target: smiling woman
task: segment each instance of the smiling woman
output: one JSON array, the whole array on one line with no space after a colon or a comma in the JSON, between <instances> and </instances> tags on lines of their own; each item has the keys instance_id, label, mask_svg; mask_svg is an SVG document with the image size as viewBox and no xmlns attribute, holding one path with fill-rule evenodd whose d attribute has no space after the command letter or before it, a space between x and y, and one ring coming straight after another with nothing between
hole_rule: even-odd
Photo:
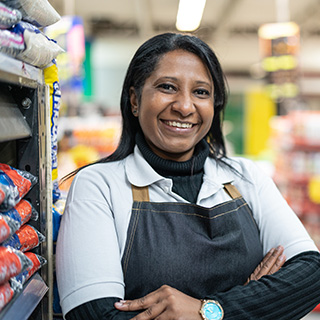
<instances>
[{"instance_id":1,"label":"smiling woman","mask_svg":"<svg viewBox=\"0 0 320 320\"><path fill-rule=\"evenodd\" d=\"M147 142L153 152L157 155L165 159L179 161L188 161L193 155L195 146L206 136L211 126L214 112L213 99L213 81L207 68L198 56L192 53L182 50L174 50L164 55L160 60L151 76L147 78L143 87L140 102L138 102L137 96L133 87L131 89L131 94L130 99L134 116L138 117L140 126L143 132Z\"/></svg>"},{"instance_id":2,"label":"smiling woman","mask_svg":"<svg viewBox=\"0 0 320 320\"><path fill-rule=\"evenodd\" d=\"M250 160L227 157L221 128L226 99L224 76L218 60L209 46L197 37L172 33L165 33L149 39L137 50L127 70L121 95L122 133L119 145L114 153L108 157L71 173L74 177L61 223L56 252L57 277L62 309L66 320L79 319L182 319L186 320L257 319L299 319L312 310L320 300L320 254L298 218L280 194L272 180L258 169Z\"/></svg>"}]
</instances>

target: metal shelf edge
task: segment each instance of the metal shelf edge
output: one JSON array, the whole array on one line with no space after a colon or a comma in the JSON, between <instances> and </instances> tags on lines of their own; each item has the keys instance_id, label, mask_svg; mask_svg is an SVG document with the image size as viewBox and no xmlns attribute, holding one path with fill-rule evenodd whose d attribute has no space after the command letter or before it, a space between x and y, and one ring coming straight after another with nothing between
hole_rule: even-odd
<instances>
[{"instance_id":1,"label":"metal shelf edge","mask_svg":"<svg viewBox=\"0 0 320 320\"><path fill-rule=\"evenodd\" d=\"M13 300L2 310L0 320L7 320L11 319L20 320L28 319L28 318L32 313L45 295L49 288L41 277L37 272L26 284L21 292L17 293L17 295L13 297Z\"/></svg>"},{"instance_id":2,"label":"metal shelf edge","mask_svg":"<svg viewBox=\"0 0 320 320\"><path fill-rule=\"evenodd\" d=\"M42 70L33 66L27 64L21 61L15 59L0 52L0 80L33 88L36 88L38 84L44 84L43 74Z\"/></svg>"}]
</instances>

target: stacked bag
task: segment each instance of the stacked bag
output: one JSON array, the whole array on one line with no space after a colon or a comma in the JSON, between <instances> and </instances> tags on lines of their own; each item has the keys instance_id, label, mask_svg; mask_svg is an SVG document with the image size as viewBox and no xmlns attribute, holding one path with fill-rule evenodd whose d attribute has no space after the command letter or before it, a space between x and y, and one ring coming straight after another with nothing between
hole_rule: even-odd
<instances>
[{"instance_id":1,"label":"stacked bag","mask_svg":"<svg viewBox=\"0 0 320 320\"><path fill-rule=\"evenodd\" d=\"M60 20L60 16L47 0L0 0L0 52L11 56L17 59L39 68L44 68L54 60L58 55L64 51L54 40L50 39L39 29L50 25Z\"/></svg>"},{"instance_id":2,"label":"stacked bag","mask_svg":"<svg viewBox=\"0 0 320 320\"><path fill-rule=\"evenodd\" d=\"M20 292L28 279L46 263L46 259L30 250L35 248L46 239L40 232L28 222L38 220L39 214L28 201L24 198L31 189L37 182L37 178L30 173L26 171L16 169L6 164L0 163L0 312L16 293Z\"/></svg>"},{"instance_id":3,"label":"stacked bag","mask_svg":"<svg viewBox=\"0 0 320 320\"><path fill-rule=\"evenodd\" d=\"M61 101L61 93L56 62L56 57L64 51L56 42L45 35L40 29L51 25L59 21L61 17L47 0L0 0L0 52L39 68L43 69L45 83L49 86L50 94L50 111L51 127L50 125L51 139L52 175L53 183L53 202L57 201L60 197L57 168L57 123Z\"/></svg>"},{"instance_id":4,"label":"stacked bag","mask_svg":"<svg viewBox=\"0 0 320 320\"><path fill-rule=\"evenodd\" d=\"M51 147L53 190L53 242L56 240L62 213L57 169L57 123L61 101L61 93L56 62L56 57L65 51L54 40L45 35L42 29L59 21L61 17L47 0L0 0L0 52L26 63L43 70L45 84L49 86L50 96L50 117ZM14 181L8 182L11 178L4 170L0 169L0 311L12 298L14 294L22 289L22 285L46 262L44 258L30 251L45 240L44 236L27 221L38 219L38 214L28 201L23 198L26 193L16 194L20 187ZM0 168L4 168L8 171L18 173L24 184L28 186L25 191L30 190L37 179L29 173L0 164ZM3 276L1 272L3 266L8 269L16 271ZM58 297L55 302L60 310ZM13 266L13 261L10 257L15 257L16 261Z\"/></svg>"}]
</instances>

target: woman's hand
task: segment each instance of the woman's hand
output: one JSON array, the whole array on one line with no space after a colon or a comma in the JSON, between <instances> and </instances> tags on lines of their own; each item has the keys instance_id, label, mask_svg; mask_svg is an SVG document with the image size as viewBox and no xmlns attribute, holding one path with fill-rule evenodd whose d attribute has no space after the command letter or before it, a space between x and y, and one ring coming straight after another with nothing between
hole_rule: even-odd
<instances>
[{"instance_id":1,"label":"woman's hand","mask_svg":"<svg viewBox=\"0 0 320 320\"><path fill-rule=\"evenodd\" d=\"M284 256L283 254L284 248L281 246L276 247L278 248L273 248L269 251L261 262L250 276L246 282L245 285L246 285L252 280L259 280L262 276L266 275L270 275L276 272L282 267L286 260L285 254Z\"/></svg>"},{"instance_id":2,"label":"woman's hand","mask_svg":"<svg viewBox=\"0 0 320 320\"><path fill-rule=\"evenodd\" d=\"M169 319L199 320L202 319L199 313L201 305L201 301L191 297L167 285L165 285L157 290L139 299L122 301L115 303L115 307L119 310L124 311L136 311L143 310L140 314L131 319L134 320ZM279 270L284 264L286 259L283 254L284 248L279 246L270 250L248 279L245 285L249 283L252 280L258 280L263 276L272 274Z\"/></svg>"},{"instance_id":3,"label":"woman's hand","mask_svg":"<svg viewBox=\"0 0 320 320\"><path fill-rule=\"evenodd\" d=\"M145 310L138 315L131 320L171 319L198 320L202 319L199 313L201 305L201 301L191 297L167 285L165 285L157 290L139 299L133 300L122 301L115 303L115 307L119 310L124 311L132 311Z\"/></svg>"}]
</instances>

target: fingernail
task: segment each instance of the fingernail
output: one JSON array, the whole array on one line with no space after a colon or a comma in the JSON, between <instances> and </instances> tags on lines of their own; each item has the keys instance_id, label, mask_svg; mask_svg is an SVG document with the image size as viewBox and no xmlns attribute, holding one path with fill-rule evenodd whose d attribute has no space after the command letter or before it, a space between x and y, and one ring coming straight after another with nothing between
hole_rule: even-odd
<instances>
[{"instance_id":1,"label":"fingernail","mask_svg":"<svg viewBox=\"0 0 320 320\"><path fill-rule=\"evenodd\" d=\"M283 247L280 245L275 249L278 251L282 250Z\"/></svg>"},{"instance_id":2,"label":"fingernail","mask_svg":"<svg viewBox=\"0 0 320 320\"><path fill-rule=\"evenodd\" d=\"M281 257L280 255L278 259L281 261L285 260L285 255L281 255Z\"/></svg>"},{"instance_id":3,"label":"fingernail","mask_svg":"<svg viewBox=\"0 0 320 320\"><path fill-rule=\"evenodd\" d=\"M120 307L122 307L125 303L127 301L123 300L119 300L121 301L115 303L115 306Z\"/></svg>"}]
</instances>

